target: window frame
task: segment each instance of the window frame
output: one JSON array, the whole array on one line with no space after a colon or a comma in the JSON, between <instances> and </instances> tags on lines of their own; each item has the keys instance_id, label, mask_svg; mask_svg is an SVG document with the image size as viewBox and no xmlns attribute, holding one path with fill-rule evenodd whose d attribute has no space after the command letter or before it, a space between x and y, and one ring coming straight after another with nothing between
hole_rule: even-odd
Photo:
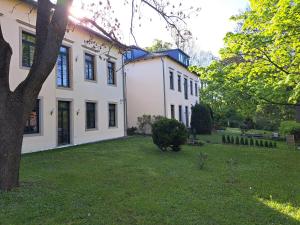
<instances>
[{"instance_id":1,"label":"window frame","mask_svg":"<svg viewBox=\"0 0 300 225\"><path fill-rule=\"evenodd\" d=\"M193 90L194 86L193 88L193 80L190 80L190 95L193 96L194 95Z\"/></svg>"},{"instance_id":2,"label":"window frame","mask_svg":"<svg viewBox=\"0 0 300 225\"><path fill-rule=\"evenodd\" d=\"M108 60L106 65L107 67L107 84L111 86L117 86L117 82L116 69L116 62L109 60ZM109 77L110 69L109 64L112 64L113 66L113 77L114 83L109 83Z\"/></svg>"},{"instance_id":3,"label":"window frame","mask_svg":"<svg viewBox=\"0 0 300 225\"><path fill-rule=\"evenodd\" d=\"M169 70L169 84L170 90L174 90L174 71L173 70Z\"/></svg>"},{"instance_id":4,"label":"window frame","mask_svg":"<svg viewBox=\"0 0 300 225\"><path fill-rule=\"evenodd\" d=\"M181 78L181 74L178 74L177 76L177 80L178 92L182 92L182 85Z\"/></svg>"},{"instance_id":5,"label":"window frame","mask_svg":"<svg viewBox=\"0 0 300 225\"><path fill-rule=\"evenodd\" d=\"M179 122L183 122L182 117L182 105L179 105L178 108L178 118Z\"/></svg>"},{"instance_id":6,"label":"window frame","mask_svg":"<svg viewBox=\"0 0 300 225\"><path fill-rule=\"evenodd\" d=\"M72 54L71 50L72 52L71 46L70 46L63 44L62 44L60 48L63 47L67 49L67 59L68 79L68 86L66 86L58 85L57 78L58 80L58 75L57 71L58 67L58 63L56 61L56 68L55 66L56 72L56 87L60 89L72 89L72 63L71 58ZM58 56L59 57L60 55L60 51ZM58 62L58 59L57 60Z\"/></svg>"},{"instance_id":7,"label":"window frame","mask_svg":"<svg viewBox=\"0 0 300 225\"><path fill-rule=\"evenodd\" d=\"M98 112L97 108L98 106L97 101L85 101L85 130L88 131L98 130L98 115L97 117ZM93 104L94 106L94 122L95 126L93 127L88 127L88 104Z\"/></svg>"},{"instance_id":8,"label":"window frame","mask_svg":"<svg viewBox=\"0 0 300 225\"><path fill-rule=\"evenodd\" d=\"M42 134L42 104L41 105L42 101L41 98L37 98L36 101L34 108L35 107L29 114L28 117L24 126L23 136L25 137L36 136L41 136ZM37 121L37 130L38 128L37 132L25 132L26 124L29 119L30 115L30 113L32 113L36 108L36 106L38 106Z\"/></svg>"},{"instance_id":9,"label":"window frame","mask_svg":"<svg viewBox=\"0 0 300 225\"><path fill-rule=\"evenodd\" d=\"M188 94L189 96L188 92L189 94L188 89L188 85L189 87L188 82L188 78L186 77L184 77L184 85L183 83L184 87L184 97L187 101L188 99Z\"/></svg>"},{"instance_id":10,"label":"window frame","mask_svg":"<svg viewBox=\"0 0 300 225\"><path fill-rule=\"evenodd\" d=\"M19 60L20 64L20 68L22 69L26 69L28 70L30 69L32 65L28 66L23 64L23 54L24 56L23 51L23 33L27 34L31 36L35 37L35 41L34 45L31 45L34 47L34 51L35 51L36 43L36 34L32 31L25 29L21 27L20 30L20 62ZM33 63L34 57L34 53L33 56L32 61ZM25 42L32 43L28 41L27 41Z\"/></svg>"},{"instance_id":11,"label":"window frame","mask_svg":"<svg viewBox=\"0 0 300 225\"><path fill-rule=\"evenodd\" d=\"M95 55L90 53L86 51L84 51L84 60L83 58L84 62L84 80L90 82L97 82L97 78L96 73L97 75L96 70L97 72L96 67L96 57ZM86 65L87 61L86 60L86 56L92 56L90 57L94 60L90 61L92 62L93 70L92 69L93 73L93 79L91 79L87 78L86 69Z\"/></svg>"},{"instance_id":12,"label":"window frame","mask_svg":"<svg viewBox=\"0 0 300 225\"><path fill-rule=\"evenodd\" d=\"M175 119L175 106L176 105L172 104L170 106L170 111L171 119Z\"/></svg>"},{"instance_id":13,"label":"window frame","mask_svg":"<svg viewBox=\"0 0 300 225\"><path fill-rule=\"evenodd\" d=\"M198 83L196 81L194 85L195 85L195 96L198 97Z\"/></svg>"},{"instance_id":14,"label":"window frame","mask_svg":"<svg viewBox=\"0 0 300 225\"><path fill-rule=\"evenodd\" d=\"M115 102L109 102L108 105L108 128L111 129L118 128L118 104ZM110 120L111 122L110 117L110 105L114 105L115 107L115 119L114 117L115 121L115 125L113 126L110 125Z\"/></svg>"}]
</instances>

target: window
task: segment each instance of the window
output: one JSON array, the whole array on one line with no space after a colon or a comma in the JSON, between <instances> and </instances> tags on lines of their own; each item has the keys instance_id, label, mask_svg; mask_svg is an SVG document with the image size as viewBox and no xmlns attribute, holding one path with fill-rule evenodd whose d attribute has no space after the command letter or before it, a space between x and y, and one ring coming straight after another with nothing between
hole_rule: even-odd
<instances>
[{"instance_id":1,"label":"window","mask_svg":"<svg viewBox=\"0 0 300 225\"><path fill-rule=\"evenodd\" d=\"M182 122L182 107L180 104L178 109L179 115L179 122Z\"/></svg>"},{"instance_id":2,"label":"window","mask_svg":"<svg viewBox=\"0 0 300 225\"><path fill-rule=\"evenodd\" d=\"M189 127L189 113L188 106L185 106L185 116L186 122L186 126Z\"/></svg>"},{"instance_id":3,"label":"window","mask_svg":"<svg viewBox=\"0 0 300 225\"><path fill-rule=\"evenodd\" d=\"M170 89L174 90L174 80L173 71L171 71L169 72L170 76Z\"/></svg>"},{"instance_id":4,"label":"window","mask_svg":"<svg viewBox=\"0 0 300 225\"><path fill-rule=\"evenodd\" d=\"M184 78L184 93L185 99L188 99L188 82L187 78Z\"/></svg>"},{"instance_id":5,"label":"window","mask_svg":"<svg viewBox=\"0 0 300 225\"><path fill-rule=\"evenodd\" d=\"M116 104L109 104L109 127L114 127L118 126L116 124Z\"/></svg>"},{"instance_id":6,"label":"window","mask_svg":"<svg viewBox=\"0 0 300 225\"><path fill-rule=\"evenodd\" d=\"M62 87L70 87L70 83L69 66L69 48L67 47L61 46L57 61L57 72L56 70L57 76L57 86Z\"/></svg>"},{"instance_id":7,"label":"window","mask_svg":"<svg viewBox=\"0 0 300 225\"><path fill-rule=\"evenodd\" d=\"M107 65L108 65L108 84L113 85L117 84L116 83L115 74L115 63L109 61Z\"/></svg>"},{"instance_id":8,"label":"window","mask_svg":"<svg viewBox=\"0 0 300 225\"><path fill-rule=\"evenodd\" d=\"M95 129L96 127L96 103L88 102L86 104L86 129Z\"/></svg>"},{"instance_id":9,"label":"window","mask_svg":"<svg viewBox=\"0 0 300 225\"><path fill-rule=\"evenodd\" d=\"M179 61L183 63L184 61L184 59L182 58L184 58L182 54L180 52L179 55Z\"/></svg>"},{"instance_id":10,"label":"window","mask_svg":"<svg viewBox=\"0 0 300 225\"><path fill-rule=\"evenodd\" d=\"M25 124L24 130L24 134L36 134L40 132L40 128L39 127L40 121L39 117L40 113L40 105L39 107L40 101L37 99L34 107L31 113L30 112L27 120Z\"/></svg>"},{"instance_id":11,"label":"window","mask_svg":"<svg viewBox=\"0 0 300 225\"><path fill-rule=\"evenodd\" d=\"M182 76L178 75L178 91L181 92L181 77Z\"/></svg>"},{"instance_id":12,"label":"window","mask_svg":"<svg viewBox=\"0 0 300 225\"><path fill-rule=\"evenodd\" d=\"M171 118L174 119L175 119L175 110L174 105L171 105Z\"/></svg>"},{"instance_id":13,"label":"window","mask_svg":"<svg viewBox=\"0 0 300 225\"><path fill-rule=\"evenodd\" d=\"M199 84L195 83L195 96L198 96L198 85Z\"/></svg>"},{"instance_id":14,"label":"window","mask_svg":"<svg viewBox=\"0 0 300 225\"><path fill-rule=\"evenodd\" d=\"M88 80L95 80L95 75L94 60L94 56L89 54L85 53L85 79Z\"/></svg>"},{"instance_id":15,"label":"window","mask_svg":"<svg viewBox=\"0 0 300 225\"><path fill-rule=\"evenodd\" d=\"M190 80L190 94L193 95L193 82L194 81Z\"/></svg>"},{"instance_id":16,"label":"window","mask_svg":"<svg viewBox=\"0 0 300 225\"><path fill-rule=\"evenodd\" d=\"M33 62L34 53L35 49L35 36L31 34L24 32L22 32L22 66L25 67L31 67L31 66Z\"/></svg>"}]
</instances>

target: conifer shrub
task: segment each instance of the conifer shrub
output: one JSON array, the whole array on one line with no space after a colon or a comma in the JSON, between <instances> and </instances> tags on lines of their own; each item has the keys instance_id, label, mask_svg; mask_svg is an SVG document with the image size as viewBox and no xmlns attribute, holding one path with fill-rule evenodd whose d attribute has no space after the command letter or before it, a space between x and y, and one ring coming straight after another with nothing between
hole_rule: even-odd
<instances>
[{"instance_id":1,"label":"conifer shrub","mask_svg":"<svg viewBox=\"0 0 300 225\"><path fill-rule=\"evenodd\" d=\"M235 137L231 136L230 143L233 144L234 144L234 138Z\"/></svg>"},{"instance_id":2,"label":"conifer shrub","mask_svg":"<svg viewBox=\"0 0 300 225\"><path fill-rule=\"evenodd\" d=\"M250 138L250 146L254 146L254 142L253 138Z\"/></svg>"},{"instance_id":3,"label":"conifer shrub","mask_svg":"<svg viewBox=\"0 0 300 225\"><path fill-rule=\"evenodd\" d=\"M274 142L273 147L276 148L277 148L277 142Z\"/></svg>"},{"instance_id":4,"label":"conifer shrub","mask_svg":"<svg viewBox=\"0 0 300 225\"><path fill-rule=\"evenodd\" d=\"M273 143L271 142L269 142L269 148L273 148Z\"/></svg>"},{"instance_id":5,"label":"conifer shrub","mask_svg":"<svg viewBox=\"0 0 300 225\"><path fill-rule=\"evenodd\" d=\"M264 147L268 148L269 147L267 139L264 144Z\"/></svg>"},{"instance_id":6,"label":"conifer shrub","mask_svg":"<svg viewBox=\"0 0 300 225\"><path fill-rule=\"evenodd\" d=\"M174 119L163 118L159 120L158 120L152 124L152 137L154 144L158 146L162 151L167 151L165 150L170 149L174 151L179 151L181 150L180 146L186 143L188 136L188 132L185 126L181 123Z\"/></svg>"},{"instance_id":7,"label":"conifer shrub","mask_svg":"<svg viewBox=\"0 0 300 225\"><path fill-rule=\"evenodd\" d=\"M226 144L226 139L225 135L222 135L222 143L225 144Z\"/></svg>"},{"instance_id":8,"label":"conifer shrub","mask_svg":"<svg viewBox=\"0 0 300 225\"><path fill-rule=\"evenodd\" d=\"M255 146L258 147L260 146L259 142L256 138L255 142Z\"/></svg>"},{"instance_id":9,"label":"conifer shrub","mask_svg":"<svg viewBox=\"0 0 300 225\"><path fill-rule=\"evenodd\" d=\"M238 136L236 136L235 140L235 144L238 145L240 145L240 140Z\"/></svg>"},{"instance_id":10,"label":"conifer shrub","mask_svg":"<svg viewBox=\"0 0 300 225\"><path fill-rule=\"evenodd\" d=\"M209 107L203 104L197 104L192 107L191 124L191 129L195 131L197 135L198 134L211 134L212 129L213 125L212 117L212 113Z\"/></svg>"},{"instance_id":11,"label":"conifer shrub","mask_svg":"<svg viewBox=\"0 0 300 225\"><path fill-rule=\"evenodd\" d=\"M260 140L260 147L264 147L263 140Z\"/></svg>"},{"instance_id":12,"label":"conifer shrub","mask_svg":"<svg viewBox=\"0 0 300 225\"><path fill-rule=\"evenodd\" d=\"M226 141L229 145L231 142L229 134L228 136L227 134Z\"/></svg>"},{"instance_id":13,"label":"conifer shrub","mask_svg":"<svg viewBox=\"0 0 300 225\"><path fill-rule=\"evenodd\" d=\"M247 145L248 147L249 143L248 138L245 138L245 145Z\"/></svg>"},{"instance_id":14,"label":"conifer shrub","mask_svg":"<svg viewBox=\"0 0 300 225\"><path fill-rule=\"evenodd\" d=\"M242 137L240 141L240 144L243 145L245 144L244 138Z\"/></svg>"}]
</instances>

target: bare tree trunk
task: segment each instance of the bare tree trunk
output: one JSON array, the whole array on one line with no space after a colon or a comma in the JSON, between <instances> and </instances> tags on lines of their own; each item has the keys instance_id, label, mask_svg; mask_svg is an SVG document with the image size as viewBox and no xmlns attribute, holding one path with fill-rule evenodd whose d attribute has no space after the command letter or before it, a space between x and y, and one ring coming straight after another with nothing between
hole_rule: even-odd
<instances>
[{"instance_id":1,"label":"bare tree trunk","mask_svg":"<svg viewBox=\"0 0 300 225\"><path fill-rule=\"evenodd\" d=\"M20 165L21 151L23 136L23 110L22 103L16 102L14 98L10 98L5 102L1 102L0 117L0 189L4 191L8 191L14 188L19 186L19 169Z\"/></svg>"}]
</instances>

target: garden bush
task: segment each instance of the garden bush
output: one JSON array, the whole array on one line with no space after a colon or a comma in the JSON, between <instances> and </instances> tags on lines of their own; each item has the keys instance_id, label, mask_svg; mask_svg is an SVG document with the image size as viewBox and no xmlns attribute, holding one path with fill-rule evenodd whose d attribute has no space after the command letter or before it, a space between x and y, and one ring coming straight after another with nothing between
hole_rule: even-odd
<instances>
[{"instance_id":1,"label":"garden bush","mask_svg":"<svg viewBox=\"0 0 300 225\"><path fill-rule=\"evenodd\" d=\"M264 147L268 148L269 146L267 139L264 144Z\"/></svg>"},{"instance_id":2,"label":"garden bush","mask_svg":"<svg viewBox=\"0 0 300 225\"><path fill-rule=\"evenodd\" d=\"M257 147L261 146L260 145L258 140L255 140L255 146Z\"/></svg>"},{"instance_id":3,"label":"garden bush","mask_svg":"<svg viewBox=\"0 0 300 225\"><path fill-rule=\"evenodd\" d=\"M244 144L248 146L249 144L248 138L245 138L245 143Z\"/></svg>"},{"instance_id":4,"label":"garden bush","mask_svg":"<svg viewBox=\"0 0 300 225\"><path fill-rule=\"evenodd\" d=\"M170 149L174 151L179 151L181 150L180 146L186 143L188 136L188 132L185 126L181 123L174 119L161 118L152 124L152 137L154 144L155 144L163 151Z\"/></svg>"},{"instance_id":5,"label":"garden bush","mask_svg":"<svg viewBox=\"0 0 300 225\"><path fill-rule=\"evenodd\" d=\"M226 141L229 145L231 142L230 137L231 136L227 135Z\"/></svg>"},{"instance_id":6,"label":"garden bush","mask_svg":"<svg viewBox=\"0 0 300 225\"><path fill-rule=\"evenodd\" d=\"M231 144L234 144L234 138L235 137L231 136L230 141Z\"/></svg>"},{"instance_id":7,"label":"garden bush","mask_svg":"<svg viewBox=\"0 0 300 225\"><path fill-rule=\"evenodd\" d=\"M237 145L241 144L240 143L239 137L237 136L236 135L235 144Z\"/></svg>"},{"instance_id":8,"label":"garden bush","mask_svg":"<svg viewBox=\"0 0 300 225\"><path fill-rule=\"evenodd\" d=\"M137 127L130 127L132 128L128 128L127 131L127 135L131 136L135 134L136 134L137 130Z\"/></svg>"},{"instance_id":9,"label":"garden bush","mask_svg":"<svg viewBox=\"0 0 300 225\"><path fill-rule=\"evenodd\" d=\"M299 134L300 132L300 123L299 123L295 121L284 121L282 122L281 122L280 126L279 131L281 135L292 135Z\"/></svg>"},{"instance_id":10,"label":"garden bush","mask_svg":"<svg viewBox=\"0 0 300 225\"><path fill-rule=\"evenodd\" d=\"M243 145L245 144L243 136L240 141L240 144Z\"/></svg>"},{"instance_id":11,"label":"garden bush","mask_svg":"<svg viewBox=\"0 0 300 225\"><path fill-rule=\"evenodd\" d=\"M222 143L225 144L226 144L226 139L225 135L222 135Z\"/></svg>"},{"instance_id":12,"label":"garden bush","mask_svg":"<svg viewBox=\"0 0 300 225\"><path fill-rule=\"evenodd\" d=\"M250 146L254 146L254 142L253 138L250 138Z\"/></svg>"},{"instance_id":13,"label":"garden bush","mask_svg":"<svg viewBox=\"0 0 300 225\"><path fill-rule=\"evenodd\" d=\"M191 129L196 131L195 132L198 134L211 134L212 128L212 114L210 108L203 104L197 104L192 107L191 124Z\"/></svg>"}]
</instances>

